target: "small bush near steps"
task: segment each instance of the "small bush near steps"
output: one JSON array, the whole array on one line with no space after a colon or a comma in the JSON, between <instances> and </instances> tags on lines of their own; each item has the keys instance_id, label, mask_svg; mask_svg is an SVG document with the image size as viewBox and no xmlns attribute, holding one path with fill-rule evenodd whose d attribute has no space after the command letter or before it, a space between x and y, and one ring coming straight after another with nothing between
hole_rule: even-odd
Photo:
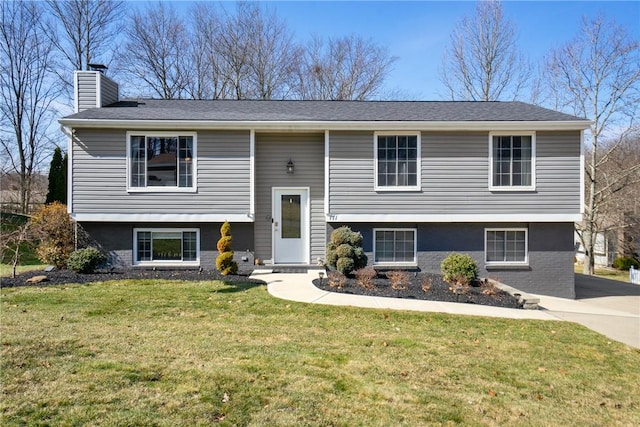
<instances>
[{"instance_id":1,"label":"small bush near steps","mask_svg":"<svg viewBox=\"0 0 640 427\"><path fill-rule=\"evenodd\" d=\"M95 272L96 268L103 264L106 260L106 257L97 249L89 246L88 248L80 249L73 252L68 258L67 263L68 268L78 273L89 274Z\"/></svg>"}]
</instances>

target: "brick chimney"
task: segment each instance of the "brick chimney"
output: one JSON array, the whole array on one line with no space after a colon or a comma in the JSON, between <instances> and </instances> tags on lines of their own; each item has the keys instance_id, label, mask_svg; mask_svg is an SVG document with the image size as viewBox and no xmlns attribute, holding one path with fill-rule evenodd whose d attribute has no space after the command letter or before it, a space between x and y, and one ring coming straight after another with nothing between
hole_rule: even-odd
<instances>
[{"instance_id":1,"label":"brick chimney","mask_svg":"<svg viewBox=\"0 0 640 427\"><path fill-rule=\"evenodd\" d=\"M99 108L119 101L119 89L118 84L103 74L103 70L107 68L99 65L90 64L92 71L74 71L74 106L75 112L78 112L93 108Z\"/></svg>"}]
</instances>

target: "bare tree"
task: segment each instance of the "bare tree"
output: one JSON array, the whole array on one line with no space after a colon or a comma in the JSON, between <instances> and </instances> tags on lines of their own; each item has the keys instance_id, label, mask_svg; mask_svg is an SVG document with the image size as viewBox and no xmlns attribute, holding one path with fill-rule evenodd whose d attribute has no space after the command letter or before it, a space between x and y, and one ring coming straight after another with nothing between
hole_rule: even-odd
<instances>
[{"instance_id":1,"label":"bare tree","mask_svg":"<svg viewBox=\"0 0 640 427\"><path fill-rule=\"evenodd\" d=\"M133 12L125 33L127 40L121 60L122 68L133 76L146 84L152 93L156 94L163 99L180 99L187 95L187 89L191 76L191 64L188 59L189 55L189 38L182 19L175 12L171 4L161 2L150 6L143 11Z\"/></svg>"},{"instance_id":2,"label":"bare tree","mask_svg":"<svg viewBox=\"0 0 640 427\"><path fill-rule=\"evenodd\" d=\"M220 67L222 59L220 57L217 41L223 24L220 17L212 3L197 3L190 11L191 20L193 24L193 30L190 40L190 58L194 71L187 85L187 92L192 99L219 99L225 97L229 86L223 77Z\"/></svg>"},{"instance_id":3,"label":"bare tree","mask_svg":"<svg viewBox=\"0 0 640 427\"><path fill-rule=\"evenodd\" d=\"M90 62L111 63L112 56L115 52L113 47L123 28L122 21L124 10L122 1L112 0L108 1L98 0L47 0L48 8L53 19L46 23L47 31L51 40L73 70L88 70ZM72 87L71 73L66 68L61 68L61 79Z\"/></svg>"},{"instance_id":4,"label":"bare tree","mask_svg":"<svg viewBox=\"0 0 640 427\"><path fill-rule=\"evenodd\" d=\"M361 100L372 99L378 95L389 72L396 58L389 55L388 50L371 41L353 35L346 37L331 39L325 44L322 39L315 37L307 47L299 68L296 91L299 98L305 99L328 100Z\"/></svg>"},{"instance_id":5,"label":"bare tree","mask_svg":"<svg viewBox=\"0 0 640 427\"><path fill-rule=\"evenodd\" d=\"M2 26L0 36L0 143L4 171L19 175L20 211L27 214L32 196L32 183L42 163L50 152L51 141L47 131L52 122L55 113L53 103L58 94L57 86L53 84L53 62L52 58L53 46L49 38L44 33L41 25L43 14L40 4L33 2L16 1L1 3Z\"/></svg>"},{"instance_id":6,"label":"bare tree","mask_svg":"<svg viewBox=\"0 0 640 427\"><path fill-rule=\"evenodd\" d=\"M221 31L216 41L220 62L220 71L226 84L229 88L229 92L224 98L243 99L250 97L248 84L250 72L250 64L252 52L251 41L251 16L254 12L254 6L244 2L238 2L235 14L224 9L224 18Z\"/></svg>"},{"instance_id":7,"label":"bare tree","mask_svg":"<svg viewBox=\"0 0 640 427\"><path fill-rule=\"evenodd\" d=\"M501 3L496 0L478 1L474 16L470 18L466 16L458 23L451 37L451 43L443 58L442 65L439 71L440 78L452 100L492 101L517 99L530 78L530 67L527 60L518 51L515 25L504 16Z\"/></svg>"},{"instance_id":8,"label":"bare tree","mask_svg":"<svg viewBox=\"0 0 640 427\"><path fill-rule=\"evenodd\" d=\"M618 235L618 252L624 255L632 255L638 250L636 238L640 238L640 176L640 126L622 132L618 137L602 139L598 148L599 152L596 157L599 161L597 171L599 178L596 183L594 196L596 209L598 213L595 219L595 233L601 233L605 236ZM588 200L590 198L591 184L587 179L585 191ZM593 158L592 153L588 152L588 157Z\"/></svg>"},{"instance_id":9,"label":"bare tree","mask_svg":"<svg viewBox=\"0 0 640 427\"><path fill-rule=\"evenodd\" d=\"M300 48L294 44L293 35L288 29L285 22L279 19L275 12L261 9L257 4L241 10L243 14L243 19L247 21L249 44L249 77L251 97L261 99L286 98L291 90L297 60L300 55Z\"/></svg>"},{"instance_id":10,"label":"bare tree","mask_svg":"<svg viewBox=\"0 0 640 427\"><path fill-rule=\"evenodd\" d=\"M592 20L585 18L577 36L567 44L551 52L547 62L547 80L560 90L560 102L575 114L592 120L590 140L586 155L586 204L583 224L577 226L585 251L585 274L593 274L594 261L593 254L597 233L603 231L603 217L608 200L621 191L633 174L637 174L640 163L613 174L606 174L603 168L612 161L625 139L624 135L612 143L607 141L606 134L615 135L615 129L633 129L633 120L637 115L640 98L640 43L629 36L624 28L600 16Z\"/></svg>"},{"instance_id":11,"label":"bare tree","mask_svg":"<svg viewBox=\"0 0 640 427\"><path fill-rule=\"evenodd\" d=\"M11 215L3 214L3 223L0 229L0 260L11 264L12 268L12 277L16 278L17 268L23 255L29 247L34 247L35 243L30 234L30 221L28 217L22 217L15 215Z\"/></svg>"}]
</instances>

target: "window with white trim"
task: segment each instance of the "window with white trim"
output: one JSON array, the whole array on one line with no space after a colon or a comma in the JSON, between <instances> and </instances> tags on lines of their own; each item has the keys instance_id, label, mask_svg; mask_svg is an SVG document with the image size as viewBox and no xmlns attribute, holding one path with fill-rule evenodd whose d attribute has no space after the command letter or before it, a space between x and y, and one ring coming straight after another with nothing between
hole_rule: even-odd
<instances>
[{"instance_id":1,"label":"window with white trim","mask_svg":"<svg viewBox=\"0 0 640 427\"><path fill-rule=\"evenodd\" d=\"M485 229L485 260L487 264L528 264L528 230L525 228L509 228L507 229Z\"/></svg>"},{"instance_id":2,"label":"window with white trim","mask_svg":"<svg viewBox=\"0 0 640 427\"><path fill-rule=\"evenodd\" d=\"M194 177L196 149L196 135L192 133L171 134L167 133L139 133L129 132L127 136L128 152L128 187L133 190L140 189L166 190L175 189L195 189L195 181Z\"/></svg>"},{"instance_id":3,"label":"window with white trim","mask_svg":"<svg viewBox=\"0 0 640 427\"><path fill-rule=\"evenodd\" d=\"M399 134L375 133L374 137L376 174L375 180L376 184L376 189L383 190L417 190L420 186L420 133Z\"/></svg>"},{"instance_id":4,"label":"window with white trim","mask_svg":"<svg viewBox=\"0 0 640 427\"><path fill-rule=\"evenodd\" d=\"M199 229L134 229L134 264L188 264L199 265L200 249Z\"/></svg>"},{"instance_id":5,"label":"window with white trim","mask_svg":"<svg viewBox=\"0 0 640 427\"><path fill-rule=\"evenodd\" d=\"M490 189L534 190L535 185L535 172L534 168L535 162L535 134L512 134L508 135L490 134L490 160L491 166Z\"/></svg>"},{"instance_id":6,"label":"window with white trim","mask_svg":"<svg viewBox=\"0 0 640 427\"><path fill-rule=\"evenodd\" d=\"M374 229L374 243L373 248L374 256L373 265L414 265L416 262L417 238L417 229Z\"/></svg>"}]
</instances>

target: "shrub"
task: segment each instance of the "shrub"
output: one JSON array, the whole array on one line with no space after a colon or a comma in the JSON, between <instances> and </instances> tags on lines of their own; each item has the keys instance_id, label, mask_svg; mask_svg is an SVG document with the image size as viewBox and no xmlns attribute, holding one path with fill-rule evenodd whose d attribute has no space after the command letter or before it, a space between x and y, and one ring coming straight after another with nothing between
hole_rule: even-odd
<instances>
[{"instance_id":1,"label":"shrub","mask_svg":"<svg viewBox=\"0 0 640 427\"><path fill-rule=\"evenodd\" d=\"M432 289L433 283L432 279L429 277L423 277L421 280L421 289L426 293L427 293Z\"/></svg>"},{"instance_id":2,"label":"shrub","mask_svg":"<svg viewBox=\"0 0 640 427\"><path fill-rule=\"evenodd\" d=\"M363 241L362 235L358 232L354 232L347 225L336 229L332 232L329 243L327 245L327 252L326 259L327 265L335 268L342 274L347 275L356 270L363 268L367 265L368 259L361 246Z\"/></svg>"},{"instance_id":3,"label":"shrub","mask_svg":"<svg viewBox=\"0 0 640 427\"><path fill-rule=\"evenodd\" d=\"M238 265L233 259L234 253L232 247L231 224L226 220L220 228L221 237L217 243L217 249L220 254L216 259L216 269L220 271L222 275L236 274L238 270Z\"/></svg>"},{"instance_id":4,"label":"shrub","mask_svg":"<svg viewBox=\"0 0 640 427\"><path fill-rule=\"evenodd\" d=\"M635 269L640 268L640 261L634 257L628 256L623 257L619 257L615 259L613 263L613 267L620 270L624 270L628 271L632 265Z\"/></svg>"},{"instance_id":5,"label":"shrub","mask_svg":"<svg viewBox=\"0 0 640 427\"><path fill-rule=\"evenodd\" d=\"M67 267L79 273L86 274L93 273L97 267L106 262L106 257L97 249L89 246L88 248L80 249L73 252L70 256L67 262Z\"/></svg>"},{"instance_id":6,"label":"shrub","mask_svg":"<svg viewBox=\"0 0 640 427\"><path fill-rule=\"evenodd\" d=\"M492 281L487 280L483 280L481 283L481 293L485 295L493 296L497 294L498 290L498 289L494 284Z\"/></svg>"},{"instance_id":7,"label":"shrub","mask_svg":"<svg viewBox=\"0 0 640 427\"><path fill-rule=\"evenodd\" d=\"M70 254L75 250L75 235L74 224L67 211L66 205L56 202L42 206L34 215L31 220L31 232L34 238L40 241L36 250L36 254L40 260L45 263L52 264L59 268L65 268Z\"/></svg>"},{"instance_id":8,"label":"shrub","mask_svg":"<svg viewBox=\"0 0 640 427\"><path fill-rule=\"evenodd\" d=\"M385 273L390 282L391 288L397 291L406 290L410 281L410 275L407 271L395 270L397 271L392 271Z\"/></svg>"},{"instance_id":9,"label":"shrub","mask_svg":"<svg viewBox=\"0 0 640 427\"><path fill-rule=\"evenodd\" d=\"M468 254L452 253L443 260L441 264L441 271L445 281L452 284L459 284L465 286L472 284L477 278L477 263Z\"/></svg>"},{"instance_id":10,"label":"shrub","mask_svg":"<svg viewBox=\"0 0 640 427\"><path fill-rule=\"evenodd\" d=\"M354 249L352 245L344 243L337 247L336 252L338 258L349 258L354 259Z\"/></svg>"},{"instance_id":11,"label":"shrub","mask_svg":"<svg viewBox=\"0 0 640 427\"><path fill-rule=\"evenodd\" d=\"M368 267L366 268L362 268L355 271L355 275L357 280L358 285L366 289L372 289L376 286L374 281L377 276L376 270L372 267Z\"/></svg>"},{"instance_id":12,"label":"shrub","mask_svg":"<svg viewBox=\"0 0 640 427\"><path fill-rule=\"evenodd\" d=\"M327 276L328 280L328 283L330 287L336 287L340 289L344 288L343 287L346 282L346 277L342 274L336 271L330 271Z\"/></svg>"},{"instance_id":13,"label":"shrub","mask_svg":"<svg viewBox=\"0 0 640 427\"><path fill-rule=\"evenodd\" d=\"M355 264L354 259L350 258L343 257L338 259L336 263L336 269L341 273L345 275L349 274L351 272L355 269Z\"/></svg>"}]
</instances>

